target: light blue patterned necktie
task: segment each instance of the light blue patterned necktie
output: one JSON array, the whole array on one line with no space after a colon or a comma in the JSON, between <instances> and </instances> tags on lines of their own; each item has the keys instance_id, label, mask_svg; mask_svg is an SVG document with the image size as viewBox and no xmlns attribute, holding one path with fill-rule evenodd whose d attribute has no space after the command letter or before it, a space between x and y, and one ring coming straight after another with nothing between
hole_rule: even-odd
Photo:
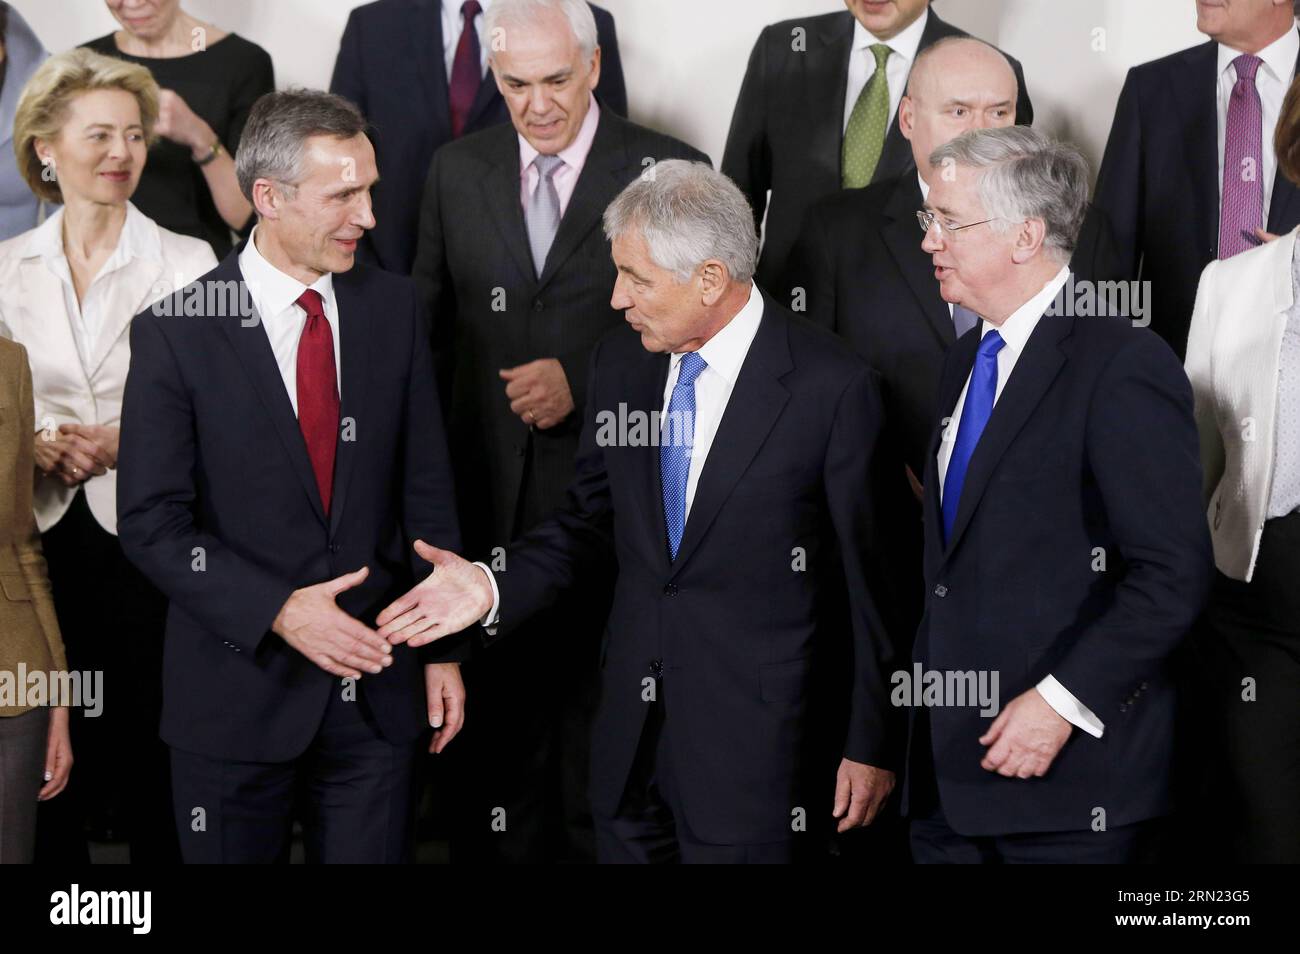
<instances>
[{"instance_id":1,"label":"light blue patterned necktie","mask_svg":"<svg viewBox=\"0 0 1300 954\"><path fill-rule=\"evenodd\" d=\"M660 444L662 489L670 558L675 560L683 537L686 514L686 501L696 409L695 381L708 365L695 351L683 354L680 362L678 377L672 392L666 417L661 427Z\"/></svg>"},{"instance_id":2,"label":"light blue patterned necktie","mask_svg":"<svg viewBox=\"0 0 1300 954\"><path fill-rule=\"evenodd\" d=\"M949 541L957 513L969 463L993 410L998 375L997 354L1006 344L997 331L990 331L981 340L970 379L952 452L944 479L942 501L943 535L945 544Z\"/></svg>"}]
</instances>

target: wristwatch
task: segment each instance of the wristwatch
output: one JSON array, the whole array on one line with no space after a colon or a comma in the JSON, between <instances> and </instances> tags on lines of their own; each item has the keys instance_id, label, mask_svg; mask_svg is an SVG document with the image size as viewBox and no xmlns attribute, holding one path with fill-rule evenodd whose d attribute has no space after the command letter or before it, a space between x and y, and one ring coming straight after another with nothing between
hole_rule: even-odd
<instances>
[{"instance_id":1,"label":"wristwatch","mask_svg":"<svg viewBox=\"0 0 1300 954\"><path fill-rule=\"evenodd\" d=\"M225 151L220 141L216 139L213 143L209 151L204 157L194 160L197 165L204 166L210 163Z\"/></svg>"}]
</instances>

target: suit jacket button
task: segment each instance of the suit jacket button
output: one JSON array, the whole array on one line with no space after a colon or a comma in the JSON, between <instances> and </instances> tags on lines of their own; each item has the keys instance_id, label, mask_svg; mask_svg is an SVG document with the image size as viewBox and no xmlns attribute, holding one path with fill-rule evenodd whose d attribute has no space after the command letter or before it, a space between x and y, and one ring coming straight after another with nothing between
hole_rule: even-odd
<instances>
[{"instance_id":1,"label":"suit jacket button","mask_svg":"<svg viewBox=\"0 0 1300 954\"><path fill-rule=\"evenodd\" d=\"M341 547L337 542L333 542L335 543L330 543L329 548L330 552L336 554L340 551Z\"/></svg>"},{"instance_id":2,"label":"suit jacket button","mask_svg":"<svg viewBox=\"0 0 1300 954\"><path fill-rule=\"evenodd\" d=\"M945 597L948 591L947 587L942 584L937 584L934 589L934 596L941 598Z\"/></svg>"},{"instance_id":3,"label":"suit jacket button","mask_svg":"<svg viewBox=\"0 0 1300 954\"><path fill-rule=\"evenodd\" d=\"M1147 689L1148 683L1144 681L1140 684L1139 688L1139 692Z\"/></svg>"},{"instance_id":4,"label":"suit jacket button","mask_svg":"<svg viewBox=\"0 0 1300 954\"><path fill-rule=\"evenodd\" d=\"M670 583L664 586L663 592L665 596L672 597L678 594L678 589L676 585L672 583Z\"/></svg>"},{"instance_id":5,"label":"suit jacket button","mask_svg":"<svg viewBox=\"0 0 1300 954\"><path fill-rule=\"evenodd\" d=\"M650 664L650 673L657 679L661 678L663 669L662 660L658 659L653 659Z\"/></svg>"},{"instance_id":6,"label":"suit jacket button","mask_svg":"<svg viewBox=\"0 0 1300 954\"><path fill-rule=\"evenodd\" d=\"M1127 702L1119 705L1119 711L1122 713L1127 711L1129 706Z\"/></svg>"},{"instance_id":7,"label":"suit jacket button","mask_svg":"<svg viewBox=\"0 0 1300 954\"><path fill-rule=\"evenodd\" d=\"M533 303L533 307L535 312L540 312L544 309L544 305L541 299L536 299Z\"/></svg>"}]
</instances>

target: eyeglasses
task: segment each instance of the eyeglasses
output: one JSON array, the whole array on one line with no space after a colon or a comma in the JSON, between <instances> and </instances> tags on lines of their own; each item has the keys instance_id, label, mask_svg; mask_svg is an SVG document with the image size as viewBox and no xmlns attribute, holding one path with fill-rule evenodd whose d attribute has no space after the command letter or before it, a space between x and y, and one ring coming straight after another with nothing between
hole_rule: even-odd
<instances>
[{"instance_id":1,"label":"eyeglasses","mask_svg":"<svg viewBox=\"0 0 1300 954\"><path fill-rule=\"evenodd\" d=\"M996 220L998 216L965 225L949 225L940 221L936 213L928 210L919 210L915 213L922 232L928 234L932 225L937 228L941 237L954 236L957 232Z\"/></svg>"}]
</instances>

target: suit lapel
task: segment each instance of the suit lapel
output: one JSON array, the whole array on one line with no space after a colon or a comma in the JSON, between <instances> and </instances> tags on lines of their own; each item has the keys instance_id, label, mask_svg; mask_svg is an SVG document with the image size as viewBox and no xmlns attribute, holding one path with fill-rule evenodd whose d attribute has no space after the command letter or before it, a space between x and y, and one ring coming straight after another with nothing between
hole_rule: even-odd
<instances>
[{"instance_id":1,"label":"suit lapel","mask_svg":"<svg viewBox=\"0 0 1300 954\"><path fill-rule=\"evenodd\" d=\"M340 327L341 372L342 388L340 411L341 434L350 436L349 440L340 439L337 445L329 525L331 536L337 531L346 502L356 459L361 451L356 433L366 426L364 418L365 399L370 388L370 319L365 300L356 284L355 271L334 274L333 282Z\"/></svg>"},{"instance_id":2,"label":"suit lapel","mask_svg":"<svg viewBox=\"0 0 1300 954\"><path fill-rule=\"evenodd\" d=\"M492 145L493 154L487 159L492 165L490 171L481 181L481 188L485 190L484 200L497 224L507 250L515 260L525 278L532 279L536 274L529 247L521 200L518 136L510 125L495 130Z\"/></svg>"},{"instance_id":3,"label":"suit lapel","mask_svg":"<svg viewBox=\"0 0 1300 954\"><path fill-rule=\"evenodd\" d=\"M1061 344L1072 330L1072 319L1048 316L1040 319L1001 394L970 459L946 553L951 553L961 538L1003 453L1039 405L1044 395L1064 365L1065 357Z\"/></svg>"},{"instance_id":4,"label":"suit lapel","mask_svg":"<svg viewBox=\"0 0 1300 954\"><path fill-rule=\"evenodd\" d=\"M408 56L416 63L421 83L421 90L433 121L433 128L447 130L445 135L435 135L433 142L450 137L450 120L449 91L443 55L444 46L440 5L432 0L419 0L415 5L414 20L408 39Z\"/></svg>"},{"instance_id":5,"label":"suit lapel","mask_svg":"<svg viewBox=\"0 0 1300 954\"><path fill-rule=\"evenodd\" d=\"M245 326L239 316L214 318L222 327L265 407L271 422L288 456L290 464L322 525L327 524L314 474L301 431L259 314L256 323ZM211 276L213 281L235 280L243 283L243 276L239 270L236 249Z\"/></svg>"},{"instance_id":6,"label":"suit lapel","mask_svg":"<svg viewBox=\"0 0 1300 954\"><path fill-rule=\"evenodd\" d=\"M941 296L930 257L921 248L921 235L916 223L915 213L923 203L915 169L906 172L901 176L886 205L884 215L891 220L882 230L886 245L935 332L946 347L955 341L955 330L949 308Z\"/></svg>"},{"instance_id":7,"label":"suit lapel","mask_svg":"<svg viewBox=\"0 0 1300 954\"><path fill-rule=\"evenodd\" d=\"M674 572L680 572L707 533L722 506L760 449L789 399L789 392L780 382L780 377L791 369L787 327L782 313L764 295L764 309L758 330L740 370L699 478L677 557L673 564Z\"/></svg>"},{"instance_id":8,"label":"suit lapel","mask_svg":"<svg viewBox=\"0 0 1300 954\"><path fill-rule=\"evenodd\" d=\"M159 284L166 280L164 264L160 260L137 258L127 263L113 276L109 302L104 314L104 324L95 339L95 346L89 360L88 375L93 378L117 341L128 327L133 317L147 306L172 290L170 285Z\"/></svg>"},{"instance_id":9,"label":"suit lapel","mask_svg":"<svg viewBox=\"0 0 1300 954\"><path fill-rule=\"evenodd\" d=\"M804 127L812 138L807 144L810 155L821 157L820 167L834 171L836 185L842 181L842 141L847 90L847 79L854 32L854 16L845 9L828 21L818 39L821 45L821 55L810 59L810 94L806 102L810 115Z\"/></svg>"},{"instance_id":10,"label":"suit lapel","mask_svg":"<svg viewBox=\"0 0 1300 954\"><path fill-rule=\"evenodd\" d=\"M1297 189L1278 168L1275 172L1274 182L1270 200L1266 230L1276 235L1289 230L1287 223L1296 221L1291 209L1297 200ZM1296 74L1300 76L1300 56L1297 56Z\"/></svg>"},{"instance_id":11,"label":"suit lapel","mask_svg":"<svg viewBox=\"0 0 1300 954\"><path fill-rule=\"evenodd\" d=\"M644 525L646 529L647 556L653 566L662 571L668 567L667 534L663 505L660 462L660 447L647 443L643 453L637 454L634 477L638 484L633 490L633 498L643 503ZM648 416L653 412L660 412L663 407L663 394L670 366L670 355L645 352L637 364L631 390L632 401L628 410L643 410Z\"/></svg>"},{"instance_id":12,"label":"suit lapel","mask_svg":"<svg viewBox=\"0 0 1300 954\"><path fill-rule=\"evenodd\" d=\"M626 173L627 157L621 120L606 109L601 111L595 137L548 254L539 281L539 288L546 286L566 260L579 248L585 238L600 221L605 209L627 183Z\"/></svg>"},{"instance_id":13,"label":"suit lapel","mask_svg":"<svg viewBox=\"0 0 1300 954\"><path fill-rule=\"evenodd\" d=\"M1217 250L1219 220L1217 134L1217 43L1210 41L1195 49L1191 63L1187 82L1172 82L1171 100L1180 115L1179 124L1185 131L1189 180L1192 184L1191 199L1196 205L1196 218L1201 234L1194 239L1201 248Z\"/></svg>"}]
</instances>

